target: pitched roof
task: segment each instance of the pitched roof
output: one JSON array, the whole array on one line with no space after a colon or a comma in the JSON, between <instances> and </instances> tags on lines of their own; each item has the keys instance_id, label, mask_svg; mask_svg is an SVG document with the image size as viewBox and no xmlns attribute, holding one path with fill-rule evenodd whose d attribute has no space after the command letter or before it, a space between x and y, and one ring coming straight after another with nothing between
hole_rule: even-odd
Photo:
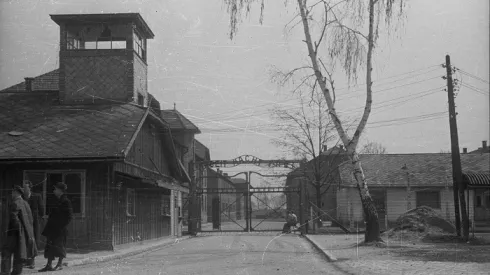
<instances>
[{"instance_id":1,"label":"pitched roof","mask_svg":"<svg viewBox=\"0 0 490 275\"><path fill-rule=\"evenodd\" d=\"M168 123L171 130L180 131L178 130L188 131L196 133L201 133L198 127L178 111L176 110L163 110L162 109L161 114L162 119Z\"/></svg>"},{"instance_id":2,"label":"pitched roof","mask_svg":"<svg viewBox=\"0 0 490 275\"><path fill-rule=\"evenodd\" d=\"M60 25L66 22L82 22L84 23L89 22L93 23L106 22L116 22L120 20L130 20L136 24L144 34L145 38L154 38L154 34L139 13L103 13L99 14L58 14L50 15L53 21Z\"/></svg>"},{"instance_id":3,"label":"pitched roof","mask_svg":"<svg viewBox=\"0 0 490 275\"><path fill-rule=\"evenodd\" d=\"M0 160L27 159L91 158L122 157L124 152L144 115L145 110L132 104L70 106L58 105L58 93L42 92L34 92L30 93L0 93Z\"/></svg>"},{"instance_id":4,"label":"pitched roof","mask_svg":"<svg viewBox=\"0 0 490 275\"><path fill-rule=\"evenodd\" d=\"M195 153L197 157L198 157L202 160L210 160L210 153L208 148L203 144L196 139L195 140Z\"/></svg>"},{"instance_id":5,"label":"pitched roof","mask_svg":"<svg viewBox=\"0 0 490 275\"><path fill-rule=\"evenodd\" d=\"M384 186L386 187L407 186L407 171L410 176L410 186L444 186L452 184L452 161L451 154L434 153L432 154L374 154L360 155L362 167L369 186ZM462 169L463 173L486 173L490 172L490 154L461 154ZM340 168L341 180L341 185L355 185L355 180L353 176L352 168L349 162L345 162Z\"/></svg>"},{"instance_id":6,"label":"pitched roof","mask_svg":"<svg viewBox=\"0 0 490 275\"><path fill-rule=\"evenodd\" d=\"M59 91L59 69L54 70L38 76L33 78L32 85L32 91ZM25 87L25 81L19 83L4 89L0 91L0 93L13 92L26 92Z\"/></svg>"}]
</instances>

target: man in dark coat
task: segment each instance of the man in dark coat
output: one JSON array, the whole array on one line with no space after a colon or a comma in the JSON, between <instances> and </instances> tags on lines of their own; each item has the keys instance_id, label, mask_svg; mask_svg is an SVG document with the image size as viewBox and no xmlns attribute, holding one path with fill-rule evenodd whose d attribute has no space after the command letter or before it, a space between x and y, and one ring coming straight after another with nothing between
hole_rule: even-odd
<instances>
[{"instance_id":1,"label":"man in dark coat","mask_svg":"<svg viewBox=\"0 0 490 275\"><path fill-rule=\"evenodd\" d=\"M282 233L291 233L291 228L292 226L296 226L297 222L297 218L293 211L289 210L286 218L286 222L283 227Z\"/></svg>"},{"instance_id":2,"label":"man in dark coat","mask_svg":"<svg viewBox=\"0 0 490 275\"><path fill-rule=\"evenodd\" d=\"M30 181L24 181L24 198L29 204L33 219L33 229L35 240L36 245L39 246L40 242L40 221L44 214L44 206L42 196L39 194L31 192L33 186ZM35 265L35 257L38 255L36 254L28 258L25 264L27 267L33 269Z\"/></svg>"},{"instance_id":3,"label":"man in dark coat","mask_svg":"<svg viewBox=\"0 0 490 275\"><path fill-rule=\"evenodd\" d=\"M49 214L47 223L42 233L43 236L47 237L47 243L44 252L44 256L48 261L45 267L38 272L60 270L62 269L62 260L67 257L65 248L68 231L68 226L72 219L73 213L72 206L70 201L65 194L67 188L66 184L59 182L54 185L53 193L58 199ZM52 261L58 256L58 262L54 269L52 266Z\"/></svg>"},{"instance_id":4,"label":"man in dark coat","mask_svg":"<svg viewBox=\"0 0 490 275\"><path fill-rule=\"evenodd\" d=\"M22 274L23 265L23 260L27 259L30 255L37 253L37 248L35 243L32 225L32 215L28 204L22 197L24 192L22 186L14 186L12 193L12 201L9 208L10 212L7 230L7 239L2 251L1 271L5 274L9 274L11 267L11 259L13 254L13 266L11 274L13 275Z\"/></svg>"}]
</instances>

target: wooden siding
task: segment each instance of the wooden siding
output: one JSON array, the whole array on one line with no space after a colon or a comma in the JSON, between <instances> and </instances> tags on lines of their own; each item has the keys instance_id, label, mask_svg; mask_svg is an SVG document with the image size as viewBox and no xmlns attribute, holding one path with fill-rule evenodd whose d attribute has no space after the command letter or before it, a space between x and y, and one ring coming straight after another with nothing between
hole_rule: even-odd
<instances>
[{"instance_id":1,"label":"wooden siding","mask_svg":"<svg viewBox=\"0 0 490 275\"><path fill-rule=\"evenodd\" d=\"M111 215L107 212L110 204L107 188L108 165L103 163L96 164L82 163L33 163L29 164L24 164L6 165L0 167L1 175L0 180L3 216L0 222L0 226L4 227L8 219L5 212L6 197L13 185L22 183L24 171L26 170L47 171L65 171L76 170L85 172L85 196L83 199L85 202L85 208L84 215L75 215L73 220L70 224L67 242L67 246L73 248L81 248L90 247L96 249L110 249L112 241L111 234ZM40 241L40 249L43 249L43 241ZM41 229L45 225L41 223Z\"/></svg>"},{"instance_id":2,"label":"wooden siding","mask_svg":"<svg viewBox=\"0 0 490 275\"><path fill-rule=\"evenodd\" d=\"M386 203L387 207L386 212L389 227L393 226L399 216L407 211L408 206L407 199L410 199L410 205L412 209L416 207L416 191L439 191L441 204L439 209L434 209L438 212L446 219L454 223L454 205L452 188L442 188L438 187L430 188L417 187L412 189L410 198L407 195L407 188L386 188ZM352 224L355 228L356 223L363 226L363 216L362 207L357 189L355 188L342 188L337 194L337 204L338 202L337 212L338 220L347 227ZM471 221L473 219L474 211L474 190L469 190L469 202L466 203L469 205L469 215ZM380 221L384 227L385 221ZM467 192L465 196L468 200ZM377 188L370 188L374 190Z\"/></svg>"},{"instance_id":3,"label":"wooden siding","mask_svg":"<svg viewBox=\"0 0 490 275\"><path fill-rule=\"evenodd\" d=\"M157 174L160 172L168 176L171 176L168 157L170 156L164 148L164 135L163 130L155 124L156 128L153 128L152 123L147 119L144 123L140 131L128 153L126 160L128 162L144 168Z\"/></svg>"},{"instance_id":4,"label":"wooden siding","mask_svg":"<svg viewBox=\"0 0 490 275\"><path fill-rule=\"evenodd\" d=\"M138 242L168 236L171 234L170 223L170 216L166 216L161 214L162 200L162 195L166 195L170 200L170 190L147 185L136 179L116 173L115 181L122 184L114 190L114 245L120 245ZM136 206L134 215L128 215L127 202L127 196L128 188L134 189Z\"/></svg>"}]
</instances>

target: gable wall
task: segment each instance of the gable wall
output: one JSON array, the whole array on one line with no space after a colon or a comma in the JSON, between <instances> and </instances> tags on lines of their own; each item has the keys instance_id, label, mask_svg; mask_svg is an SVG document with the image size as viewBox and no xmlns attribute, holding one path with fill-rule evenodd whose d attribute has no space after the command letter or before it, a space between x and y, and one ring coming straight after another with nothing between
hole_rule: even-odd
<instances>
[{"instance_id":1,"label":"gable wall","mask_svg":"<svg viewBox=\"0 0 490 275\"><path fill-rule=\"evenodd\" d=\"M171 161L171 155L165 148L164 133L162 128L158 127L156 123L154 128L151 127L152 123L147 119L144 123L130 150L125 160L129 162L158 173L159 171L168 176L172 176L172 172L169 164Z\"/></svg>"}]
</instances>

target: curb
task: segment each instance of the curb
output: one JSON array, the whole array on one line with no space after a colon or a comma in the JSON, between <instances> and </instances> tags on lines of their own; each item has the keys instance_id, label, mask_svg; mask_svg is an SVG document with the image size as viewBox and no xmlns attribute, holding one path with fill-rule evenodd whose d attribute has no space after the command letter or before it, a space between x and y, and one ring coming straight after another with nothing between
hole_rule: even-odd
<instances>
[{"instance_id":1,"label":"curb","mask_svg":"<svg viewBox=\"0 0 490 275\"><path fill-rule=\"evenodd\" d=\"M337 261L337 258L332 254L326 250L321 247L318 243L307 235L303 235L314 247L330 261Z\"/></svg>"},{"instance_id":2,"label":"curb","mask_svg":"<svg viewBox=\"0 0 490 275\"><path fill-rule=\"evenodd\" d=\"M97 257L92 257L74 260L66 262L66 266L69 267L82 265L109 261L126 257L132 256L143 253L159 249L162 247L176 243L188 239L192 236L182 236L184 237L172 239L168 241L162 242L155 245L143 247L131 251L123 252L117 252L114 254Z\"/></svg>"}]
</instances>

